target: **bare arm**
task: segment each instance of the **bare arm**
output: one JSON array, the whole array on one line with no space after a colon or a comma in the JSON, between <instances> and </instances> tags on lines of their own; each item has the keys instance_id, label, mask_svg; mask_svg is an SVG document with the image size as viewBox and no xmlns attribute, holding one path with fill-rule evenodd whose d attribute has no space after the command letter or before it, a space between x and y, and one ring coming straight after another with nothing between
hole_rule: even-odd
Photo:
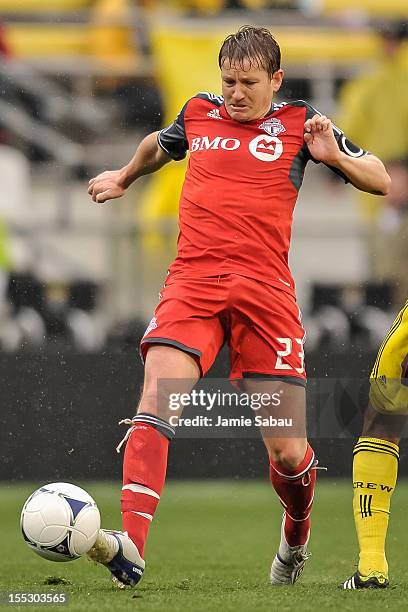
<instances>
[{"instance_id":1,"label":"bare arm","mask_svg":"<svg viewBox=\"0 0 408 612\"><path fill-rule=\"evenodd\" d=\"M334 136L331 121L325 116L316 115L305 122L305 133L304 138L310 152L316 160L321 161L328 165L338 169L346 176L355 187L363 191L379 195L387 195L391 184L391 180L382 162L374 155L365 155L361 157L352 157L341 151L338 146Z\"/></svg>"},{"instance_id":2,"label":"bare arm","mask_svg":"<svg viewBox=\"0 0 408 612\"><path fill-rule=\"evenodd\" d=\"M138 147L132 159L122 168L118 170L104 172L91 179L89 182L88 192L91 196L94 202L102 203L108 200L121 197L129 186L140 177L158 170L172 159L162 150L157 141L157 136L158 132L154 132L145 137Z\"/></svg>"},{"instance_id":3,"label":"bare arm","mask_svg":"<svg viewBox=\"0 0 408 612\"><path fill-rule=\"evenodd\" d=\"M344 153L340 152L340 156L338 160L330 164L343 172L354 186L360 190L378 195L387 195L391 184L391 180L381 160L375 156L370 154L357 158L350 157Z\"/></svg>"}]
</instances>

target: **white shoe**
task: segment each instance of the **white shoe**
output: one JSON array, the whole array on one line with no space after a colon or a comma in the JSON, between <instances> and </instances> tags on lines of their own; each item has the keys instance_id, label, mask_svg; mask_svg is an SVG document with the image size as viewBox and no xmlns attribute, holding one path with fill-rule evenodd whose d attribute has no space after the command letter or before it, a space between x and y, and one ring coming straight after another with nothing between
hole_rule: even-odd
<instances>
[{"instance_id":1,"label":"white shoe","mask_svg":"<svg viewBox=\"0 0 408 612\"><path fill-rule=\"evenodd\" d=\"M90 559L104 565L111 571L114 584L120 588L127 586L134 586L141 580L145 567L145 562L141 557L137 547L129 537L126 532L114 531L100 529L96 541L94 545L87 554Z\"/></svg>"},{"instance_id":2,"label":"white shoe","mask_svg":"<svg viewBox=\"0 0 408 612\"><path fill-rule=\"evenodd\" d=\"M273 560L270 573L270 580L271 584L276 585L294 584L298 579L303 571L306 561L310 555L307 551L309 536L305 544L292 547L287 543L284 530L285 518L285 512L283 518L281 532L281 539L278 552Z\"/></svg>"}]
</instances>

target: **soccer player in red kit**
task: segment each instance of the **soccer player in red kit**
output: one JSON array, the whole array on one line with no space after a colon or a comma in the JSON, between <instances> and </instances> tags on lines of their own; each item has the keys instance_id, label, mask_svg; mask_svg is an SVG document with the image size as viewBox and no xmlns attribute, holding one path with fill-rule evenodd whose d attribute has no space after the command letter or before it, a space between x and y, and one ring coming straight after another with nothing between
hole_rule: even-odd
<instances>
[{"instance_id":1,"label":"soccer player in red kit","mask_svg":"<svg viewBox=\"0 0 408 612\"><path fill-rule=\"evenodd\" d=\"M165 481L168 445L176 430L159 412L158 381L165 379L191 380L191 388L210 368L225 341L230 346L231 378L240 380L248 392L280 393L283 414L305 417L305 372L303 360L304 333L296 300L294 283L288 264L293 211L307 161L322 162L360 190L385 195L391 182L381 161L350 142L330 120L303 101L274 103L273 98L283 82L279 46L268 29L246 26L224 40L219 55L223 96L202 92L188 100L172 125L143 139L131 161L121 170L103 172L89 182L89 193L95 203L120 197L137 178L156 171L172 160L182 160L189 151L189 162L180 199L178 253L169 270L158 306L142 340L141 353L145 363L144 385L136 416L131 420L124 457L122 499L123 532L101 530L90 557L108 566L119 586L137 584L144 570L144 550L146 539ZM271 584L294 584L306 561L317 463L304 428L299 435L276 437L261 430L270 460L270 480L284 508L280 547L271 565Z\"/></svg>"}]
</instances>

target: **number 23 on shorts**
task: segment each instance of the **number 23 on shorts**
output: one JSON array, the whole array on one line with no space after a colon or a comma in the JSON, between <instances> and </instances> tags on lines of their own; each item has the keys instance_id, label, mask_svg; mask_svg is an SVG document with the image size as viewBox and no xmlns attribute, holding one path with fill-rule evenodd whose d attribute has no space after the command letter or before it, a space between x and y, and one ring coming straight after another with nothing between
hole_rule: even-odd
<instances>
[{"instance_id":1,"label":"number 23 on shorts","mask_svg":"<svg viewBox=\"0 0 408 612\"><path fill-rule=\"evenodd\" d=\"M275 340L284 348L276 351L277 355L275 369L280 370L293 370L300 374L304 372L304 352L303 345L304 343L302 338L286 338L280 337ZM299 367L295 367L288 362L293 362L295 358L299 358Z\"/></svg>"}]
</instances>

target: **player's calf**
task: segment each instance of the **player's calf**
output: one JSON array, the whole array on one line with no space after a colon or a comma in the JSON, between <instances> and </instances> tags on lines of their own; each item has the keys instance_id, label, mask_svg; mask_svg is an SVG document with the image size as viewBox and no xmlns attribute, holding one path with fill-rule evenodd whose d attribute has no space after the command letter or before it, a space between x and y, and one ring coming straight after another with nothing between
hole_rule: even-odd
<instances>
[{"instance_id":1,"label":"player's calf","mask_svg":"<svg viewBox=\"0 0 408 612\"><path fill-rule=\"evenodd\" d=\"M282 523L281 538L279 549L272 563L270 578L272 584L294 584L301 574L309 555L307 551L310 533L311 522L310 517L314 496L314 491L316 479L316 467L317 463L312 448L308 445L304 458L295 469L288 469L271 460L270 465L270 478L273 486L285 510Z\"/></svg>"},{"instance_id":2,"label":"player's calf","mask_svg":"<svg viewBox=\"0 0 408 612\"><path fill-rule=\"evenodd\" d=\"M353 510L360 551L359 556L358 571L360 576L368 576L375 572L388 578L388 563L386 558L385 549L390 510L391 499L396 486L399 455L399 446L385 439L361 436L354 448L353 455Z\"/></svg>"},{"instance_id":3,"label":"player's calf","mask_svg":"<svg viewBox=\"0 0 408 612\"><path fill-rule=\"evenodd\" d=\"M123 481L121 501L123 528L137 547L142 557L151 522L152 522L165 482L169 441L174 436L175 430L165 420L150 414L140 413L128 422L131 426L124 455L123 470Z\"/></svg>"},{"instance_id":4,"label":"player's calf","mask_svg":"<svg viewBox=\"0 0 408 612\"><path fill-rule=\"evenodd\" d=\"M309 444L303 459L295 468L289 469L280 464L270 460L270 480L285 510L284 533L289 546L297 546L304 545L307 541L309 537L310 527L310 516L314 497L314 493L316 478L316 472L315 468L317 463L312 449Z\"/></svg>"}]
</instances>

